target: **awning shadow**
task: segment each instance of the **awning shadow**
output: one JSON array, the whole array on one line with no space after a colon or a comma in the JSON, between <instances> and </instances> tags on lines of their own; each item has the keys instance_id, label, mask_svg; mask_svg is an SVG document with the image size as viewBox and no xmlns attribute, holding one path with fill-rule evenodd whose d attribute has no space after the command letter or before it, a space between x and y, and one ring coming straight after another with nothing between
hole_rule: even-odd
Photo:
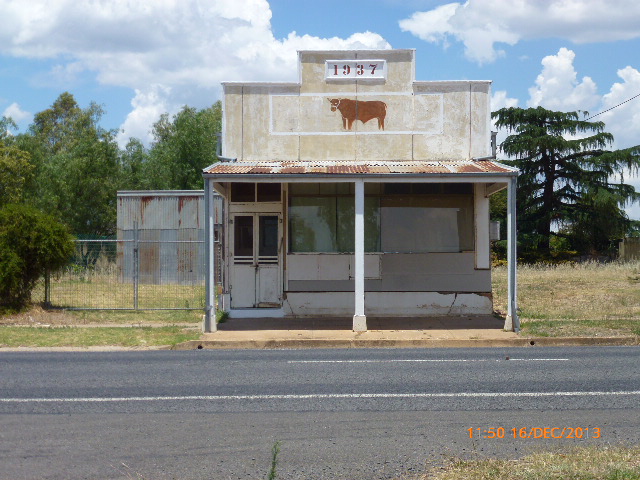
<instances>
[{"instance_id":1,"label":"awning shadow","mask_svg":"<svg viewBox=\"0 0 640 480\"><path fill-rule=\"evenodd\" d=\"M367 326L369 330L394 331L403 330L463 330L472 329L501 330L504 326L504 319L495 316L483 315L481 316L396 317L367 317ZM223 331L285 330L310 330L324 331L337 330L352 331L352 317L332 317L328 318L316 317L297 318L229 318L222 323L218 324L218 330Z\"/></svg>"}]
</instances>

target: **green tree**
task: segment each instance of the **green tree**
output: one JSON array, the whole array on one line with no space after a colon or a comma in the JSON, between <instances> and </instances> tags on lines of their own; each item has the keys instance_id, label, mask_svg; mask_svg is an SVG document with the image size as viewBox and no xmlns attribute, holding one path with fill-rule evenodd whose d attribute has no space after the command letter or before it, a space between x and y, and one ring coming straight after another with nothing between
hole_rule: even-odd
<instances>
[{"instance_id":1,"label":"green tree","mask_svg":"<svg viewBox=\"0 0 640 480\"><path fill-rule=\"evenodd\" d=\"M16 130L17 126L15 122L9 117L2 116L0 119L0 144L8 143L8 141L11 137L10 130Z\"/></svg>"},{"instance_id":2,"label":"green tree","mask_svg":"<svg viewBox=\"0 0 640 480\"><path fill-rule=\"evenodd\" d=\"M124 150L120 152L121 174L120 188L128 190L139 190L152 188L146 174L149 155L147 150L140 140L136 138L130 138Z\"/></svg>"},{"instance_id":3,"label":"green tree","mask_svg":"<svg viewBox=\"0 0 640 480\"><path fill-rule=\"evenodd\" d=\"M153 126L154 141L149 152L149 159L145 165L147 188L162 189L182 189L186 190L203 188L202 169L217 161L216 151L217 141L216 133L221 131L222 103L218 101L209 108L198 110L192 107L184 106L182 110L171 118L166 112Z\"/></svg>"},{"instance_id":4,"label":"green tree","mask_svg":"<svg viewBox=\"0 0 640 480\"><path fill-rule=\"evenodd\" d=\"M29 188L31 202L41 210L54 213L77 234L109 235L115 233L116 213L116 192L121 181L121 168L118 149L115 139L115 132L100 128L99 123L104 112L101 107L93 103L88 107L82 110L70 93L66 92L59 96L50 108L36 114L29 133L18 137L15 143L31 154L35 168L35 177Z\"/></svg>"},{"instance_id":5,"label":"green tree","mask_svg":"<svg viewBox=\"0 0 640 480\"><path fill-rule=\"evenodd\" d=\"M8 132L10 128L13 129L17 128L15 124L10 118L2 117L0 120L0 205L11 203L16 203L22 201L25 186L31 178L33 171L33 167L30 161L30 155L16 147L11 145L12 139Z\"/></svg>"},{"instance_id":6,"label":"green tree","mask_svg":"<svg viewBox=\"0 0 640 480\"><path fill-rule=\"evenodd\" d=\"M619 241L633 230L631 220L619 209L620 199L606 190L602 189L585 191L579 202L579 208L576 216L568 227L567 239L569 240L571 249L586 253L595 254L599 253L612 254L616 252Z\"/></svg>"},{"instance_id":7,"label":"green tree","mask_svg":"<svg viewBox=\"0 0 640 480\"><path fill-rule=\"evenodd\" d=\"M536 249L545 256L550 253L552 235L575 237L586 234L584 225L602 222L601 213L605 208L611 221L618 225L624 225L627 219L622 207L640 198L634 187L622 182L622 173L626 168L636 172L640 164L640 146L621 150L607 150L613 142L613 135L604 131L604 123L579 119L585 112L554 112L541 107L524 109L511 107L501 109L492 113L498 127L505 128L510 134L501 145L502 151L513 160L504 162L520 168L517 191L519 240L524 243L525 248ZM603 233L618 235L619 230L612 231L603 223L600 228ZM602 242L593 237L586 243L602 246ZM565 227L559 232L553 232L553 227Z\"/></svg>"},{"instance_id":8,"label":"green tree","mask_svg":"<svg viewBox=\"0 0 640 480\"><path fill-rule=\"evenodd\" d=\"M66 227L52 217L26 205L9 204L0 208L0 306L18 308L25 306L28 302L33 288L40 277L46 273L52 273L66 265L74 250L74 243Z\"/></svg>"}]
</instances>

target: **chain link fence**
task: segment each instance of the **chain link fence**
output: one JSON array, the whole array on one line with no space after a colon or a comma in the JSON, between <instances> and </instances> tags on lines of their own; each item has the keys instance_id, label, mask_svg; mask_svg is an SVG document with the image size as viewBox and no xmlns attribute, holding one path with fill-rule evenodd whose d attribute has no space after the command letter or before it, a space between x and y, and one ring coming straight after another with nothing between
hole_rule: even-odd
<instances>
[{"instance_id":1,"label":"chain link fence","mask_svg":"<svg viewBox=\"0 0 640 480\"><path fill-rule=\"evenodd\" d=\"M59 308L76 309L149 310L196 310L205 308L205 246L203 240L159 238L142 230L135 230L133 238L121 239L110 238L77 240L74 258L62 272L44 280L44 300L47 305ZM221 250L220 245L216 243L216 264L220 266Z\"/></svg>"}]
</instances>

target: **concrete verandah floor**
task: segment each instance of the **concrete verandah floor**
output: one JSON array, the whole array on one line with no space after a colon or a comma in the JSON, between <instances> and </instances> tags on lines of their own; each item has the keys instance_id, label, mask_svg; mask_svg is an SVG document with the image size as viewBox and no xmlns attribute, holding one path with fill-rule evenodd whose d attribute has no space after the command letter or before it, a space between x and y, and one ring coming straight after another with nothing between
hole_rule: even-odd
<instances>
[{"instance_id":1,"label":"concrete verandah floor","mask_svg":"<svg viewBox=\"0 0 640 480\"><path fill-rule=\"evenodd\" d=\"M252 319L240 318L230 318L218 325L218 332L203 335L203 340L218 341L270 341L315 340L341 341L348 340L396 340L400 341L415 340L503 340L520 338L516 333L503 331L504 320L493 316L441 316L437 317L367 317L368 332L352 332L352 318L345 317L333 318L256 318Z\"/></svg>"}]
</instances>

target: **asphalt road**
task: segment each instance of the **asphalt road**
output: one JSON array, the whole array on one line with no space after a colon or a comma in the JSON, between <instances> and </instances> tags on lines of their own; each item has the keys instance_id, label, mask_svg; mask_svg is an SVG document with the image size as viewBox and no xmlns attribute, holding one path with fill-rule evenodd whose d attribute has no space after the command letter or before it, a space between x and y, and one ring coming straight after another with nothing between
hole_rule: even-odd
<instances>
[{"instance_id":1,"label":"asphalt road","mask_svg":"<svg viewBox=\"0 0 640 480\"><path fill-rule=\"evenodd\" d=\"M272 444L279 440L278 479L383 479L422 472L427 465L439 465L452 456L475 457L490 455L514 457L539 449L570 445L638 443L640 435L640 348L636 347L563 348L431 349L223 351L92 353L0 353L0 479L208 479L265 478L269 469Z\"/></svg>"}]
</instances>

